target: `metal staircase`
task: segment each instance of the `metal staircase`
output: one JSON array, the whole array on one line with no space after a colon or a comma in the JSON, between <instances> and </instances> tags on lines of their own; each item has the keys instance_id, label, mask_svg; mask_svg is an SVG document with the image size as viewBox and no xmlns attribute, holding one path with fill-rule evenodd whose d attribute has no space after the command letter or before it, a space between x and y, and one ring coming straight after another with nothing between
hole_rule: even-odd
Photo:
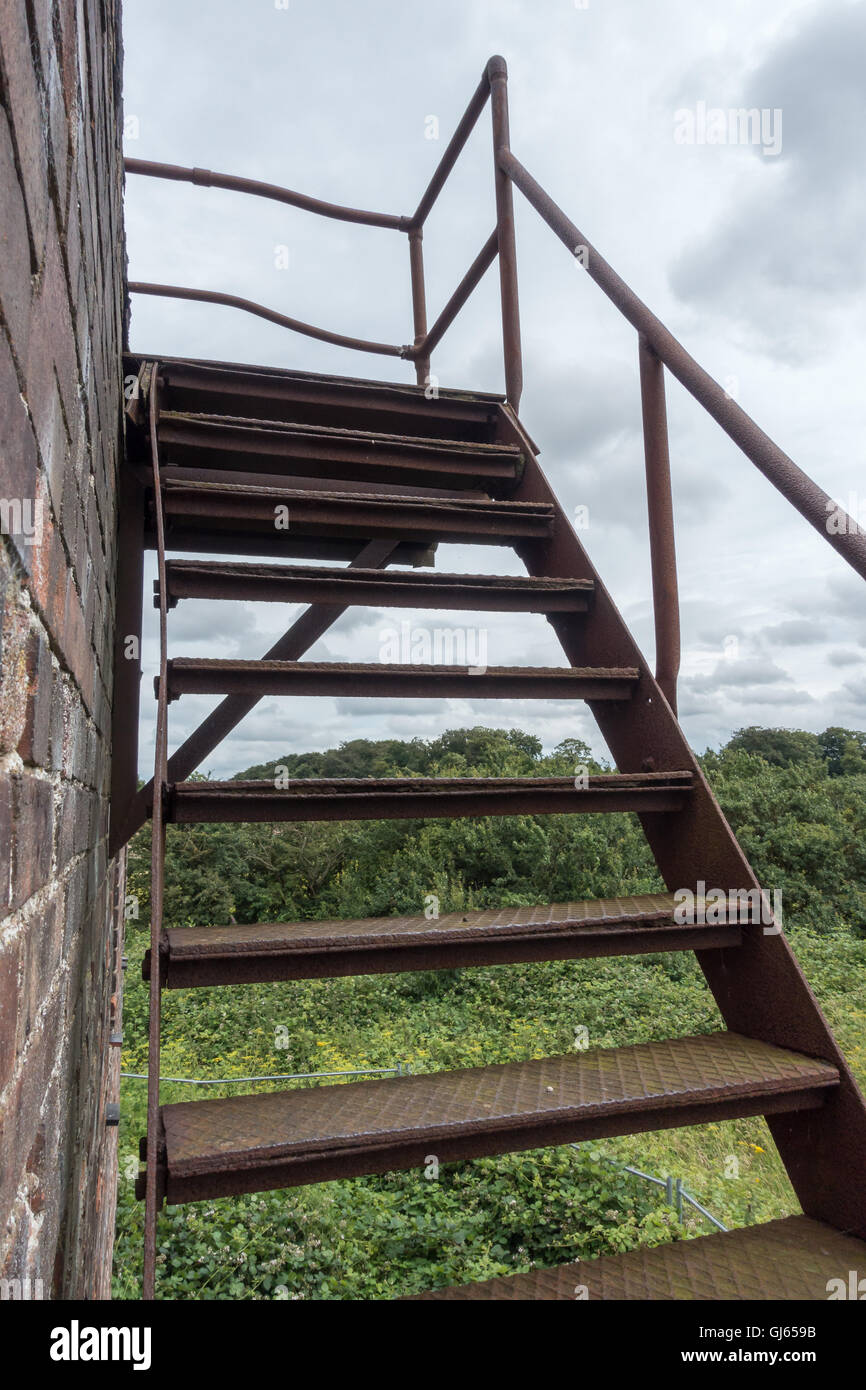
<instances>
[{"instance_id":1,"label":"metal staircase","mask_svg":"<svg viewBox=\"0 0 866 1390\"><path fill-rule=\"evenodd\" d=\"M409 234L416 342L399 350L323 332L232 297L162 285L130 288L233 303L316 336L414 360L420 384L408 386L217 363L129 355L128 454L120 533L119 632L140 632L143 551L158 551L161 645L155 778L136 792L137 673L118 661L112 830L115 849L153 816L153 914L145 973L151 989L148 1130L138 1191L146 1202L145 1297L153 1297L158 1206L421 1165L432 1151L443 1161L750 1115L765 1115L804 1212L802 1217L632 1254L425 1296L463 1298L574 1298L577 1283L593 1298L826 1298L826 1285L866 1257L866 1196L859 1178L866 1158L866 1107L780 928L762 913L759 887L686 742L675 713L678 625L662 366L675 372L814 525L825 516L822 494L711 381L592 250L587 268L639 330L657 637L657 674L650 671L546 481L518 414L521 372L511 189L515 182L572 250L584 240L509 154L504 62L493 58L414 218L342 210L270 185L129 160L131 171L232 187ZM694 949L728 1031L525 1062L278 1093L159 1106L160 995L163 989L594 957ZM162 928L162 885L166 823L592 814L626 810L637 813L669 892L630 898L411 918ZM585 778L406 778L297 781L286 789L269 782L189 781L193 769L262 697L294 695L584 699L600 727L619 772ZM352 605L546 614L570 665L556 669L305 663L305 651ZM426 328L420 228L489 95L493 97L497 229L431 331ZM169 610L189 597L311 604L261 661L168 659ZM498 252L502 290L507 397L429 388L429 353ZM441 545L464 542L511 548L525 566L526 576L456 574L432 568ZM168 703L192 692L223 695L220 705L169 759L167 750ZM723 915L677 912L673 893L702 883L723 890L734 906ZM827 537L865 577L866 547L853 531ZM169 552L229 556L225 561L169 558Z\"/></svg>"}]
</instances>

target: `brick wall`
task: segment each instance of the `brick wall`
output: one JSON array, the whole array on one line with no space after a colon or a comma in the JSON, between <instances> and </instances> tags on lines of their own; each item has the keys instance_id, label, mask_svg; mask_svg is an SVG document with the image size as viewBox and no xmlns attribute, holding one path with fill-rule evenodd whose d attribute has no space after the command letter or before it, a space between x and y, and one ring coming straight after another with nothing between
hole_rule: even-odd
<instances>
[{"instance_id":1,"label":"brick wall","mask_svg":"<svg viewBox=\"0 0 866 1390\"><path fill-rule=\"evenodd\" d=\"M123 274L119 0L0 0L0 630L0 1275L42 1280L46 1297L104 1297L108 1293L116 1175L116 1129L106 1126L106 1104L117 1099L119 1050L109 1042L118 1020L122 866L107 858L113 628L116 479L120 447Z\"/></svg>"}]
</instances>

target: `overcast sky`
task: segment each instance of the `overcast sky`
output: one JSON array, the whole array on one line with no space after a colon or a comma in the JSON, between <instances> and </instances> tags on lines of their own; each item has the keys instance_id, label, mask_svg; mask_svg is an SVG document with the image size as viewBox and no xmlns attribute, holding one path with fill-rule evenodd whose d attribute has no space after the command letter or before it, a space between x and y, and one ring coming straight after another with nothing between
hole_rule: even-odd
<instances>
[{"instance_id":1,"label":"overcast sky","mask_svg":"<svg viewBox=\"0 0 866 1390\"><path fill-rule=\"evenodd\" d=\"M347 205L411 213L491 54L507 57L513 150L621 275L767 432L834 497L866 514L864 447L866 328L866 212L861 145L866 124L866 4L841 0L495 0L209 0L209 4L124 0L126 154L259 178ZM717 746L745 724L866 727L866 596L859 578L774 490L677 383L667 379L683 632L680 714L693 747ZM516 192L525 389L520 413L565 509L590 508L583 541L650 661L653 643L635 333ZM412 339L406 240L398 233L343 224L242 195L129 176L126 207L130 277L233 292L336 331L398 343ZM202 769L223 776L286 751L324 748L354 737L421 737L473 723L533 730L548 747L575 735L606 751L584 707L547 701L264 701ZM409 366L320 344L227 308L136 297L130 338L134 349L412 382ZM486 112L424 231L431 321L494 226L490 116ZM170 615L171 655L260 656L299 609L185 602ZM443 386L503 390L495 268L433 356ZM489 665L563 663L544 618L484 615ZM409 613L352 609L309 654L320 660L378 661L384 631ZM764 144L684 143L685 112L743 107L767 110ZM440 547L438 565L449 570L518 572L514 558L491 548ZM140 771L152 772L154 628L148 612ZM174 747L216 701L186 696L169 709ZM454 627L460 615L418 615L419 623ZM277 269L276 247L288 247L288 269Z\"/></svg>"}]
</instances>

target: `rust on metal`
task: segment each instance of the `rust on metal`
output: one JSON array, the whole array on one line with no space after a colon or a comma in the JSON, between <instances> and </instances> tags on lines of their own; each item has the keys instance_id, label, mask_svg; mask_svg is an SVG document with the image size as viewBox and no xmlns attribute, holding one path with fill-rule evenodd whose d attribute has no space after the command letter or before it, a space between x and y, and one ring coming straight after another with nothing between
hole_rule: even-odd
<instances>
[{"instance_id":1,"label":"rust on metal","mask_svg":"<svg viewBox=\"0 0 866 1390\"><path fill-rule=\"evenodd\" d=\"M130 281L128 287L130 293L161 297L174 298L221 305L239 309L308 337L334 345L375 354L406 358L411 349L406 345L387 344L336 333L329 330L319 328L242 297L222 292L148 282Z\"/></svg>"},{"instance_id":2,"label":"rust on metal","mask_svg":"<svg viewBox=\"0 0 866 1390\"><path fill-rule=\"evenodd\" d=\"M215 172L204 168L192 168L131 158L124 158L124 172L177 181L183 181L204 187L215 187L230 191L236 191L282 202L329 218L367 225L403 231L408 230L409 219L403 216L376 213L337 205L269 183Z\"/></svg>"},{"instance_id":3,"label":"rust on metal","mask_svg":"<svg viewBox=\"0 0 866 1390\"><path fill-rule=\"evenodd\" d=\"M432 1152L445 1161L748 1115L819 1109L839 1080L834 1066L728 1032L451 1071L166 1105L161 1112L165 1146L165 1187L168 1202L188 1201L244 1191L264 1190L415 1165Z\"/></svg>"},{"instance_id":4,"label":"rust on metal","mask_svg":"<svg viewBox=\"0 0 866 1390\"><path fill-rule=\"evenodd\" d=\"M512 183L502 166L501 157L510 151L510 143L506 61L500 56L495 56L488 62L487 69L491 90L495 191L497 215L497 240L499 255L503 350L507 400L513 411L518 413L523 385L522 355Z\"/></svg>"},{"instance_id":5,"label":"rust on metal","mask_svg":"<svg viewBox=\"0 0 866 1390\"><path fill-rule=\"evenodd\" d=\"M412 357L415 363L417 384L422 386L429 381L430 369L429 353L425 355L419 348L427 336L427 318L423 252L423 228L419 225L412 228L409 233L410 271L413 311L414 339Z\"/></svg>"},{"instance_id":6,"label":"rust on metal","mask_svg":"<svg viewBox=\"0 0 866 1390\"><path fill-rule=\"evenodd\" d=\"M423 498L412 496L326 492L309 490L267 488L211 482L191 483L166 479L163 483L165 514L170 529L166 542L175 549L188 549L186 541L179 545L172 534L175 528L185 532L204 529L213 539L212 549L218 549L216 534L219 530L263 533L270 538L278 554L281 545L289 555L297 539L318 535L328 541L341 538L359 541L383 538L421 541L503 545L515 540L546 536L552 528L554 514L551 506L528 506L508 501ZM285 514L286 528L277 527L277 520Z\"/></svg>"},{"instance_id":7,"label":"rust on metal","mask_svg":"<svg viewBox=\"0 0 866 1390\"><path fill-rule=\"evenodd\" d=\"M433 920L422 917L384 917L369 919L175 928L166 933L161 975L166 989L282 980L496 965L519 962L577 959L739 945L742 936L737 914L724 924L682 924L675 919L675 902L672 894L649 894L613 899L450 913ZM149 978L149 952L143 966L144 979Z\"/></svg>"},{"instance_id":8,"label":"rust on metal","mask_svg":"<svg viewBox=\"0 0 866 1390\"><path fill-rule=\"evenodd\" d=\"M663 365L642 334L639 339L639 357L643 423L656 646L656 680L676 715L677 709L677 683L680 661L680 626L673 510Z\"/></svg>"},{"instance_id":9,"label":"rust on metal","mask_svg":"<svg viewBox=\"0 0 866 1390\"><path fill-rule=\"evenodd\" d=\"M186 598L378 606L453 610L521 612L587 611L593 588L591 581L514 576L453 574L420 570L383 570L188 560L167 560L166 571L169 607Z\"/></svg>"},{"instance_id":10,"label":"rust on metal","mask_svg":"<svg viewBox=\"0 0 866 1390\"><path fill-rule=\"evenodd\" d=\"M516 667L485 667L384 663L324 663L204 658L176 658L168 661L167 688L169 701L183 694L243 694L352 697L542 699L622 700L629 699L640 676L636 668Z\"/></svg>"},{"instance_id":11,"label":"rust on metal","mask_svg":"<svg viewBox=\"0 0 866 1390\"><path fill-rule=\"evenodd\" d=\"M182 359L162 359L160 368L163 379L163 408L186 413L211 414L276 421L299 425L304 423L433 438L459 438L466 441L492 442L495 426L495 418L504 397L497 394L456 390L439 385L435 397L409 384L327 376L275 368ZM127 354L124 363L126 372L137 371L140 357Z\"/></svg>"},{"instance_id":12,"label":"rust on metal","mask_svg":"<svg viewBox=\"0 0 866 1390\"><path fill-rule=\"evenodd\" d=\"M826 1301L831 1282L866 1266L866 1243L806 1217L793 1216L718 1234L584 1260L558 1267L410 1296L405 1301L567 1300L573 1303L577 1287L586 1300L781 1301Z\"/></svg>"},{"instance_id":13,"label":"rust on metal","mask_svg":"<svg viewBox=\"0 0 866 1390\"><path fill-rule=\"evenodd\" d=\"M174 784L169 800L169 817L177 823L327 820L411 819L557 813L568 814L623 811L674 812L683 808L694 784L690 771L626 775L608 774L590 775L578 790L573 777L296 779L287 791L265 781L189 782Z\"/></svg>"},{"instance_id":14,"label":"rust on metal","mask_svg":"<svg viewBox=\"0 0 866 1390\"><path fill-rule=\"evenodd\" d=\"M296 426L280 422L248 421L234 417L165 412L160 416L159 435L163 465L194 464L214 469L246 467L248 459L258 467L264 459L272 471L358 480L450 488L503 488L516 482L523 462L522 451L517 447L452 440L435 440L313 425Z\"/></svg>"}]
</instances>

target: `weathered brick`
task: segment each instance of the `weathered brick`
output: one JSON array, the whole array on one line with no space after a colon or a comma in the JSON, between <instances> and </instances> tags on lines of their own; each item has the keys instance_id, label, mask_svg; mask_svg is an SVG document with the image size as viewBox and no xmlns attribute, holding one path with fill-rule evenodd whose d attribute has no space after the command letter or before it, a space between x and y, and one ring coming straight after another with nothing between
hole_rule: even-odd
<instances>
[{"instance_id":1,"label":"weathered brick","mask_svg":"<svg viewBox=\"0 0 866 1390\"><path fill-rule=\"evenodd\" d=\"M0 915L5 913L11 901L12 888L11 884L12 860L11 850L12 840L12 796L11 777L3 772L0 776Z\"/></svg>"},{"instance_id":2,"label":"weathered brick","mask_svg":"<svg viewBox=\"0 0 866 1390\"><path fill-rule=\"evenodd\" d=\"M25 369L27 399L33 420L43 466L46 471L55 512L60 515L63 475L69 454L69 445L56 369L56 358L64 353L63 342L71 340L72 334L68 293L54 216L49 218L49 232L45 248L44 265L38 292L32 300L30 331Z\"/></svg>"},{"instance_id":3,"label":"weathered brick","mask_svg":"<svg viewBox=\"0 0 866 1390\"><path fill-rule=\"evenodd\" d=\"M4 191L0 202L0 245L3 249L0 259L0 305L20 359L26 358L29 330L31 287L30 279L31 261L25 203L15 167L11 132L5 112L0 108L0 187Z\"/></svg>"},{"instance_id":4,"label":"weathered brick","mask_svg":"<svg viewBox=\"0 0 866 1390\"><path fill-rule=\"evenodd\" d=\"M24 727L18 746L18 752L24 762L46 767L49 762L52 685L52 666L50 649L43 635L32 629L28 654L28 670L29 686Z\"/></svg>"},{"instance_id":5,"label":"weathered brick","mask_svg":"<svg viewBox=\"0 0 866 1390\"><path fill-rule=\"evenodd\" d=\"M0 328L0 481L0 496L6 499L32 500L36 497L37 463L36 442L28 412L21 397L16 369L5 333Z\"/></svg>"},{"instance_id":6,"label":"weathered brick","mask_svg":"<svg viewBox=\"0 0 866 1390\"><path fill-rule=\"evenodd\" d=\"M33 270L38 271L43 257L49 201L47 181L47 154L44 136L44 109L34 64L24 5L5 5L3 16L3 57L7 88L7 108L11 115L11 124L25 191Z\"/></svg>"},{"instance_id":7,"label":"weathered brick","mask_svg":"<svg viewBox=\"0 0 866 1390\"><path fill-rule=\"evenodd\" d=\"M51 864L53 841L53 791L50 782L33 776L15 775L13 779L13 811L15 822L12 880L13 884L12 907L20 906L47 882Z\"/></svg>"},{"instance_id":8,"label":"weathered brick","mask_svg":"<svg viewBox=\"0 0 866 1390\"><path fill-rule=\"evenodd\" d=\"M69 183L69 127L63 89L62 75L52 39L45 78L45 99L48 111L48 141L50 153L50 175L59 226L64 227Z\"/></svg>"},{"instance_id":9,"label":"weathered brick","mask_svg":"<svg viewBox=\"0 0 866 1390\"><path fill-rule=\"evenodd\" d=\"M0 936L0 1092L5 1087L12 1074L16 1056L16 1030L19 1001L19 978L21 955L21 939L19 934L8 931Z\"/></svg>"},{"instance_id":10,"label":"weathered brick","mask_svg":"<svg viewBox=\"0 0 866 1390\"><path fill-rule=\"evenodd\" d=\"M0 752L15 751L23 734L30 681L29 662L32 652L32 639L29 614L24 604L8 601L4 606L2 635L4 660L0 676Z\"/></svg>"},{"instance_id":11,"label":"weathered brick","mask_svg":"<svg viewBox=\"0 0 866 1390\"><path fill-rule=\"evenodd\" d=\"M56 983L55 978L62 956L64 921L62 895L58 889L58 896L50 897L38 912L30 912L21 928L20 933L23 988L19 1008L17 1048L20 1052L25 1047L45 1000L49 998Z\"/></svg>"}]
</instances>

